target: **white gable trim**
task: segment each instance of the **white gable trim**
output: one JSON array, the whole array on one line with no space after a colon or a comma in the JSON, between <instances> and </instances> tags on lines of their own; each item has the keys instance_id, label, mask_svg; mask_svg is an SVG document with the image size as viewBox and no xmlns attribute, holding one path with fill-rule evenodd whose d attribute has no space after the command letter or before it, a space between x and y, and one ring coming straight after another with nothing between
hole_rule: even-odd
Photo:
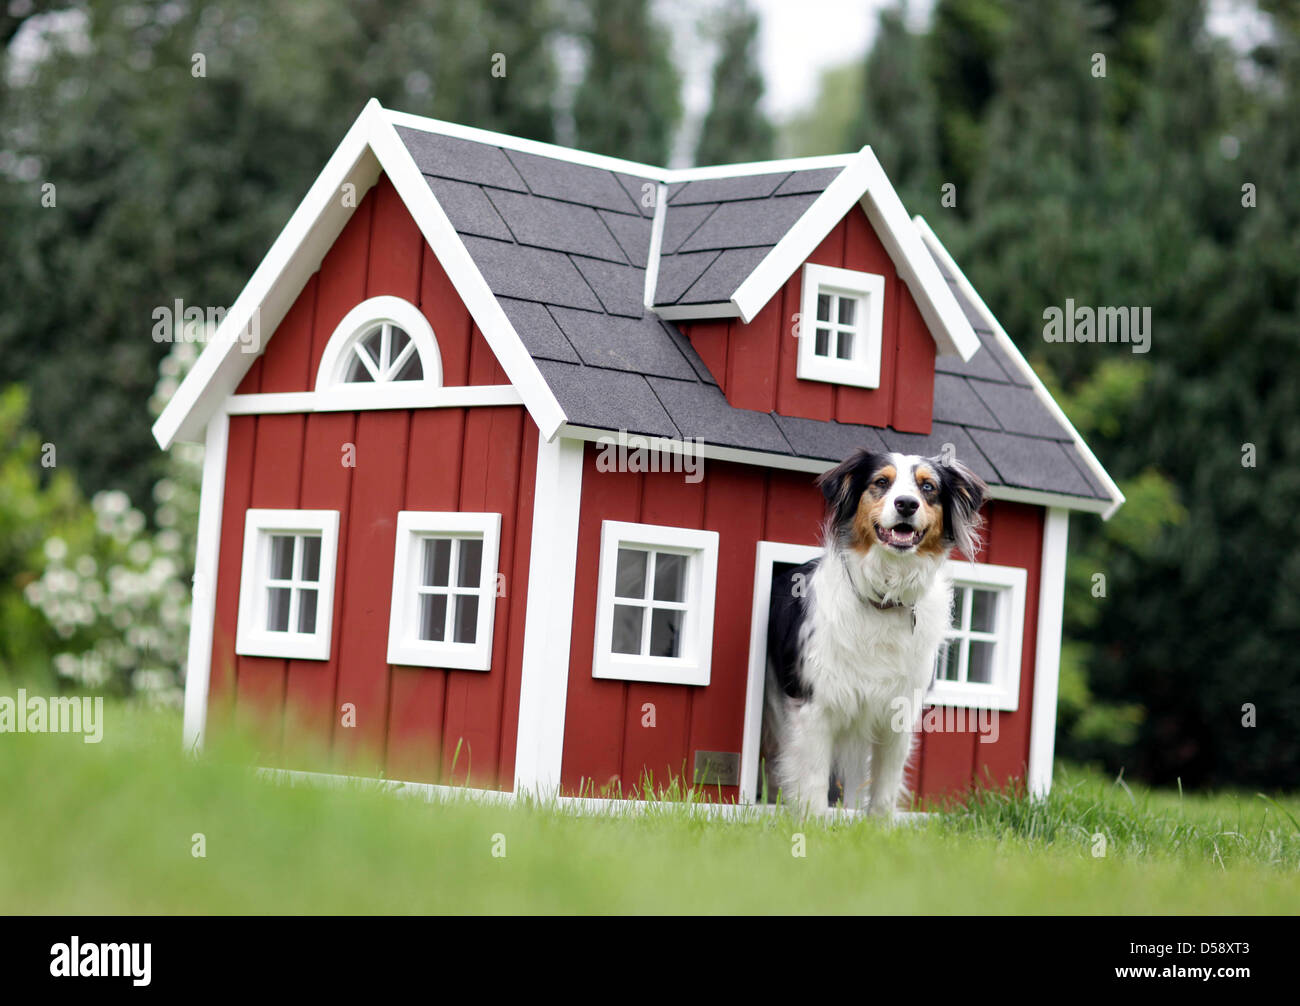
<instances>
[{"instance_id":1,"label":"white gable trim","mask_svg":"<svg viewBox=\"0 0 1300 1006\"><path fill-rule=\"evenodd\" d=\"M740 285L731 298L743 321L750 322L855 204L859 202L913 296L927 325L941 352L953 352L968 361L981 346L972 328L909 219L897 195L870 147L863 148Z\"/></svg>"},{"instance_id":2,"label":"white gable trim","mask_svg":"<svg viewBox=\"0 0 1300 1006\"><path fill-rule=\"evenodd\" d=\"M540 428L549 439L565 420L560 406L395 131L387 113L373 98L356 120L224 318L210 342L152 428L156 441L165 449L177 440L200 440L207 421L220 410L264 346L260 336L274 332L351 217L357 204L382 173L387 174L481 331ZM354 185L353 198L344 206L343 185ZM251 334L258 340L247 348Z\"/></svg>"},{"instance_id":3,"label":"white gable trim","mask_svg":"<svg viewBox=\"0 0 1300 1006\"><path fill-rule=\"evenodd\" d=\"M919 214L913 221L917 232L932 252L954 276L963 293L967 296L993 332L1000 346L1020 370L1039 400L1069 433L1089 470L1098 480L1110 499L1110 504L1101 511L1103 519L1108 520L1125 501L1125 496L1101 464L1037 375L925 220Z\"/></svg>"}]
</instances>

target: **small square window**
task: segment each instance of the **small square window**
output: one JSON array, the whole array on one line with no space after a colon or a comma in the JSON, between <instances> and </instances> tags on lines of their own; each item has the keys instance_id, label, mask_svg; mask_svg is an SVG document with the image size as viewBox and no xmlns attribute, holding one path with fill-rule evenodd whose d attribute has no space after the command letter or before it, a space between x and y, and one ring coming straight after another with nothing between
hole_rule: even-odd
<instances>
[{"instance_id":1,"label":"small square window","mask_svg":"<svg viewBox=\"0 0 1300 1006\"><path fill-rule=\"evenodd\" d=\"M493 624L497 593L497 571L501 516L494 513L461 513L400 511L398 519L387 660L393 664L477 670L490 670Z\"/></svg>"},{"instance_id":2,"label":"small square window","mask_svg":"<svg viewBox=\"0 0 1300 1006\"><path fill-rule=\"evenodd\" d=\"M934 679L926 699L927 703L1013 711L1018 707L1022 645L1026 572L1019 568L950 561L954 584L950 626L938 656Z\"/></svg>"},{"instance_id":3,"label":"small square window","mask_svg":"<svg viewBox=\"0 0 1300 1006\"><path fill-rule=\"evenodd\" d=\"M879 386L883 317L884 276L811 264L804 267L801 333L797 367L797 378L872 388Z\"/></svg>"},{"instance_id":4,"label":"small square window","mask_svg":"<svg viewBox=\"0 0 1300 1006\"><path fill-rule=\"evenodd\" d=\"M710 531L605 521L602 528L595 650L594 677L698 685L709 684L718 534Z\"/></svg>"},{"instance_id":5,"label":"small square window","mask_svg":"<svg viewBox=\"0 0 1300 1006\"><path fill-rule=\"evenodd\" d=\"M244 551L236 645L236 652L243 655L313 659L329 659L333 606L333 587L339 516L337 511L251 509L246 514Z\"/></svg>"}]
</instances>

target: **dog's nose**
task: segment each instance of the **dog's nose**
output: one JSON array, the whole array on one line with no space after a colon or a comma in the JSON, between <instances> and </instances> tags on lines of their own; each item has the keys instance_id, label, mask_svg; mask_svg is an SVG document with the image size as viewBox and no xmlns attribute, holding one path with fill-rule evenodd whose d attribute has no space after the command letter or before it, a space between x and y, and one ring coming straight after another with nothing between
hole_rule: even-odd
<instances>
[{"instance_id":1,"label":"dog's nose","mask_svg":"<svg viewBox=\"0 0 1300 1006\"><path fill-rule=\"evenodd\" d=\"M905 517L909 517L916 513L919 507L919 502L916 498L908 496L897 497L894 504L897 511Z\"/></svg>"}]
</instances>

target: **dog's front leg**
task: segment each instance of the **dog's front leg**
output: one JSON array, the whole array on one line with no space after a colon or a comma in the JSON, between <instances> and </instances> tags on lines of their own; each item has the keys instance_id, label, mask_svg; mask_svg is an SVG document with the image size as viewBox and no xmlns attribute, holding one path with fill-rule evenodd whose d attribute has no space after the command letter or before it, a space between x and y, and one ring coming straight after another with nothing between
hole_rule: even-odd
<instances>
[{"instance_id":1,"label":"dog's front leg","mask_svg":"<svg viewBox=\"0 0 1300 1006\"><path fill-rule=\"evenodd\" d=\"M905 731L888 730L882 739L872 744L869 813L874 816L884 816L892 819L896 812L899 799L903 789L904 770L914 744L914 734L910 729Z\"/></svg>"},{"instance_id":2,"label":"dog's front leg","mask_svg":"<svg viewBox=\"0 0 1300 1006\"><path fill-rule=\"evenodd\" d=\"M782 786L785 800L808 814L820 814L827 811L832 752L832 737L830 728L825 716L813 702L805 702L795 711L790 724L787 747L782 760Z\"/></svg>"}]
</instances>

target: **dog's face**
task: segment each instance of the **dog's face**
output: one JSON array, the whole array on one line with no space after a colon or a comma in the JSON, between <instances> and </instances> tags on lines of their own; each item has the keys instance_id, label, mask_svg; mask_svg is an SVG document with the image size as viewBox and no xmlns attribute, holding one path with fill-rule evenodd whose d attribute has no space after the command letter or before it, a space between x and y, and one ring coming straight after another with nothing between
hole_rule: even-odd
<instances>
[{"instance_id":1,"label":"dog's face","mask_svg":"<svg viewBox=\"0 0 1300 1006\"><path fill-rule=\"evenodd\" d=\"M840 545L864 553L877 546L895 554L943 555L953 546L972 559L978 546L977 531L982 522L978 512L988 488L976 475L959 462L911 455L858 452L817 480L831 508L831 523Z\"/></svg>"}]
</instances>

